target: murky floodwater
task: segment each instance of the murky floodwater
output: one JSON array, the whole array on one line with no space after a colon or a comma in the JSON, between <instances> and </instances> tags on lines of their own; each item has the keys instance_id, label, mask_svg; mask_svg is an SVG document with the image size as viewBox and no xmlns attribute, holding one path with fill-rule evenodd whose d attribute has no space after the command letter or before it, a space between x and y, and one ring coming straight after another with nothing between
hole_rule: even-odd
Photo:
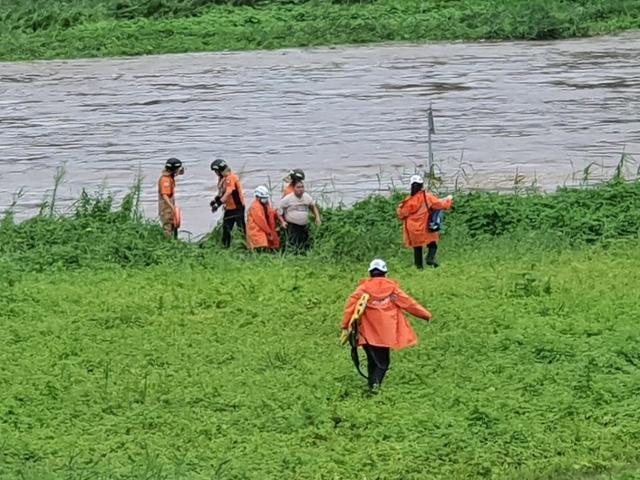
<instances>
[{"instance_id":1,"label":"murky floodwater","mask_svg":"<svg viewBox=\"0 0 640 480\"><path fill-rule=\"evenodd\" d=\"M9 204L13 193L24 186L18 210L21 218L33 212L51 186L56 167L66 161L68 175L58 197L64 202L75 199L82 187L93 190L103 185L119 193L128 188L139 169L145 177L143 201L147 214L156 215L156 179L166 158L174 155L184 160L188 173L178 181L178 199L185 212L184 228L197 234L208 230L216 220L207 209L214 183L208 164L213 157L223 157L242 174L247 191L261 183L277 185L288 168L299 167L306 171L315 191L322 191L333 201L351 201L399 180L403 173L426 162L426 109L433 102L437 132L433 138L436 160L450 180L458 174L462 158L467 185L497 187L512 184L516 169L547 189L567 181L573 173L591 162L615 165L623 149L640 157L640 32L621 36L556 42L404 45L282 51L158 56L127 59L12 63L0 63L0 208Z\"/></svg>"}]
</instances>

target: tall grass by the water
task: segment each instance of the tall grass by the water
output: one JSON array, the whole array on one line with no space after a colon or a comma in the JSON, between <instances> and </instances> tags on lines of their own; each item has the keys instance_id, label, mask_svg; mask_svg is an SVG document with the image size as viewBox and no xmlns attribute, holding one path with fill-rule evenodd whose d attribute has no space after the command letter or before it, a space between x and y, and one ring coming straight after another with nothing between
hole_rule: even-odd
<instances>
[{"instance_id":1,"label":"tall grass by the water","mask_svg":"<svg viewBox=\"0 0 640 480\"><path fill-rule=\"evenodd\" d=\"M22 59L103 56L295 47L390 41L508 39L540 40L604 34L640 27L640 0L433 0L328 1L306 0L277 1L153 0L4 0L0 5L0 59Z\"/></svg>"},{"instance_id":2,"label":"tall grass by the water","mask_svg":"<svg viewBox=\"0 0 640 480\"><path fill-rule=\"evenodd\" d=\"M47 206L47 212L20 223L15 223L10 212L6 213L0 228L0 258L18 268L37 270L54 266L66 268L86 267L102 263L139 266L199 260L218 251L218 244L214 238L192 244L168 241L155 221L142 219L138 208L139 182L117 207L112 196L105 193L91 195L84 192L70 214L55 215L52 204ZM550 243L578 246L595 243L606 244L619 239L640 238L640 181L627 181L617 176L606 183L587 188L562 187L552 194L525 189L512 194L488 192L457 192L454 210L446 215L445 242L457 246L509 236L520 238L543 238ZM325 208L323 212L324 221L321 227L313 229L314 247L310 256L334 261L365 260L375 256L397 257L403 250L401 228L395 212L403 194L397 193L388 196L374 196L348 207ZM243 247L237 247L233 253L243 256ZM47 201L55 203L55 197Z\"/></svg>"}]
</instances>

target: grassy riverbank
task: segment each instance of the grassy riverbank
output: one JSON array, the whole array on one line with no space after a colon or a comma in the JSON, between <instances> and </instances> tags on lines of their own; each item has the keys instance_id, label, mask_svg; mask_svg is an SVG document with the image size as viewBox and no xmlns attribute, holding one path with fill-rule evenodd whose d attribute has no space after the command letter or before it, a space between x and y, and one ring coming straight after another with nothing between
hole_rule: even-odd
<instances>
[{"instance_id":1,"label":"grassy riverbank","mask_svg":"<svg viewBox=\"0 0 640 480\"><path fill-rule=\"evenodd\" d=\"M396 354L384 390L377 398L368 398L344 348L337 345L338 322L345 297L364 273L364 264L332 266L309 260L242 260L218 257L203 266L120 268L23 275L0 293L1 325L0 478L54 479L83 478L220 478L237 479L468 478L535 479L638 478L640 423L636 408L640 390L637 286L640 282L640 249L636 245L554 252L536 248L521 250L483 245L464 255L449 250L444 268L418 275L406 264L392 262L393 276L435 312L433 325L414 321L422 345Z\"/></svg>"},{"instance_id":2,"label":"grassy riverbank","mask_svg":"<svg viewBox=\"0 0 640 480\"><path fill-rule=\"evenodd\" d=\"M441 248L442 268L418 273L411 266L411 254L400 246L400 228L393 216L396 199L373 198L348 209L325 212L326 222L316 234L316 249L308 257L250 256L239 247L222 253L214 239L197 246L164 239L159 227L145 223L136 214L135 193L116 209L108 199L84 198L69 218L42 216L15 226L8 216L0 226L0 389L0 479L139 478L311 479L394 478L596 479L639 480L640 419L637 414L640 373L637 287L640 283L640 184L616 181L598 188L539 195L460 194ZM342 305L373 255L384 255L405 289L435 312L431 326L414 320L422 345L394 354L389 378L380 396L369 397L337 338Z\"/></svg>"},{"instance_id":3,"label":"grassy riverbank","mask_svg":"<svg viewBox=\"0 0 640 480\"><path fill-rule=\"evenodd\" d=\"M17 60L110 56L295 47L391 41L509 39L552 39L612 33L640 27L640 0L442 0L282 1L148 0L4 0L0 5L0 60Z\"/></svg>"}]
</instances>

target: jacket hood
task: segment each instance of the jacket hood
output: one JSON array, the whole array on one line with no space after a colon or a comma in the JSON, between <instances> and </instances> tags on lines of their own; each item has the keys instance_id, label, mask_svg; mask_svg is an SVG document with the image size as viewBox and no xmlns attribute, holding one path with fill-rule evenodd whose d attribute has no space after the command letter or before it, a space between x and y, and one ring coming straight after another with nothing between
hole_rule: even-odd
<instances>
[{"instance_id":1,"label":"jacket hood","mask_svg":"<svg viewBox=\"0 0 640 480\"><path fill-rule=\"evenodd\" d=\"M370 295L373 300L380 300L388 297L396 291L399 287L398 283L390 279L383 277L378 277L374 278L370 278L361 280L360 285L360 289L364 291Z\"/></svg>"}]
</instances>

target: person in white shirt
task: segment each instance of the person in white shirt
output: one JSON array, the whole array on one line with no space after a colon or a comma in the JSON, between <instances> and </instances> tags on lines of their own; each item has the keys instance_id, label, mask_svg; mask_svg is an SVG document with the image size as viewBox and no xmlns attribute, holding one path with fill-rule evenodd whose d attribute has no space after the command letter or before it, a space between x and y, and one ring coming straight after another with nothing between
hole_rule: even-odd
<instances>
[{"instance_id":1,"label":"person in white shirt","mask_svg":"<svg viewBox=\"0 0 640 480\"><path fill-rule=\"evenodd\" d=\"M305 192L305 185L303 180L294 180L294 191L286 196L281 200L278 215L281 223L287 231L288 243L294 250L306 250L310 247L309 234L309 229L310 213L313 213L314 218L316 225L321 225L321 219L320 213L312 197Z\"/></svg>"}]
</instances>

